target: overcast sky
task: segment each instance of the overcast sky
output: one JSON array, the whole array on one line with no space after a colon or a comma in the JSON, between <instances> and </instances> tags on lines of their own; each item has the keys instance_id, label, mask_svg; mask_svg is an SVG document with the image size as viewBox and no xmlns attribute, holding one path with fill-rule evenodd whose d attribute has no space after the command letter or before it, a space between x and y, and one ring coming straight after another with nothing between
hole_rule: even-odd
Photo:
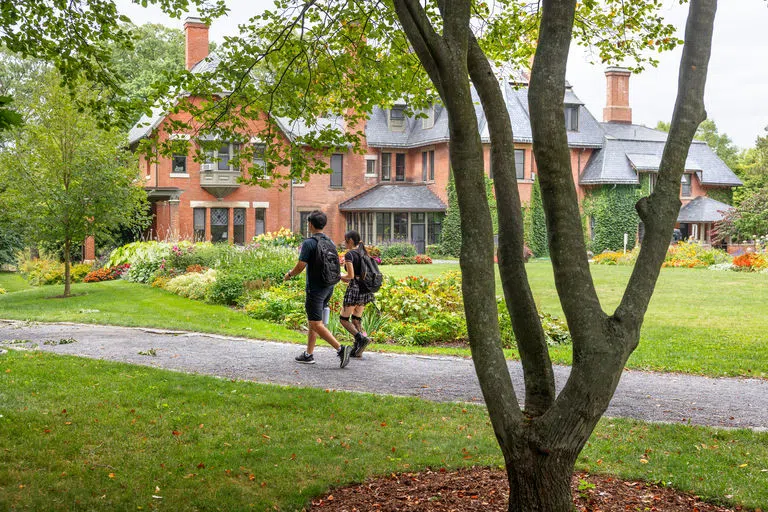
<instances>
[{"instance_id":1,"label":"overcast sky","mask_svg":"<svg viewBox=\"0 0 768 512\"><path fill-rule=\"evenodd\" d=\"M721 0L715 24L713 48L705 96L705 103L709 118L715 121L720 131L729 134L736 144L742 147L752 146L756 136L767 134L763 130L768 124L768 3L764 0ZM681 50L660 54L660 65L630 79L630 102L635 123L653 126L660 120L670 121L677 88L677 76ZM601 120L605 97L604 67L589 65L584 49L574 46L570 55L567 76L576 93L597 118ZM228 17L215 20L211 28L210 36L213 41L221 41L224 36L238 33L237 25L272 5L272 0L226 0L231 10ZM152 22L182 29L183 21L168 17L157 8L143 8L125 0L116 0L122 11L137 24ZM682 39L688 5L679 6L679 0L663 0L664 6L663 15L678 28L678 36Z\"/></svg>"}]
</instances>

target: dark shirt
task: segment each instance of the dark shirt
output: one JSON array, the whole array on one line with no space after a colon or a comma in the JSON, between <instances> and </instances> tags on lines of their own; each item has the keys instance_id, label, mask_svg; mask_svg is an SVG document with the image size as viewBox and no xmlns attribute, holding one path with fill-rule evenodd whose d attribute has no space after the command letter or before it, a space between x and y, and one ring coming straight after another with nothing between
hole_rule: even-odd
<instances>
[{"instance_id":1,"label":"dark shirt","mask_svg":"<svg viewBox=\"0 0 768 512\"><path fill-rule=\"evenodd\" d=\"M345 258L345 262L351 262L353 266L354 275L357 280L362 273L361 264L362 260L360 252L356 249L346 251Z\"/></svg>"},{"instance_id":2,"label":"dark shirt","mask_svg":"<svg viewBox=\"0 0 768 512\"><path fill-rule=\"evenodd\" d=\"M310 237L304 240L298 260L305 262L307 275L306 282L306 288L307 292L319 292L327 289L322 280L322 268L317 268L316 255L318 244L315 238ZM327 238L324 234L318 235Z\"/></svg>"}]
</instances>

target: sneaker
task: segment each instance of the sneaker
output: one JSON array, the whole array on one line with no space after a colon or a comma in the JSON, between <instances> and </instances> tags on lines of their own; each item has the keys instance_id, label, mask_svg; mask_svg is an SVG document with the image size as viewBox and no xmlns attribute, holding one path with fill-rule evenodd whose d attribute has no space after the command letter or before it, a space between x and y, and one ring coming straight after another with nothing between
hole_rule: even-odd
<instances>
[{"instance_id":1,"label":"sneaker","mask_svg":"<svg viewBox=\"0 0 768 512\"><path fill-rule=\"evenodd\" d=\"M340 368L343 368L347 366L349 362L350 355L352 351L352 347L343 344L337 352L337 354L340 360Z\"/></svg>"},{"instance_id":2,"label":"sneaker","mask_svg":"<svg viewBox=\"0 0 768 512\"><path fill-rule=\"evenodd\" d=\"M351 356L352 357L358 358L362 357L363 352L370 342L371 341L366 335L362 333L358 333L358 336L355 337L355 341Z\"/></svg>"},{"instance_id":3,"label":"sneaker","mask_svg":"<svg viewBox=\"0 0 768 512\"><path fill-rule=\"evenodd\" d=\"M315 362L313 354L308 354L307 352L303 352L300 355L295 357L295 361L304 364L315 364Z\"/></svg>"}]
</instances>

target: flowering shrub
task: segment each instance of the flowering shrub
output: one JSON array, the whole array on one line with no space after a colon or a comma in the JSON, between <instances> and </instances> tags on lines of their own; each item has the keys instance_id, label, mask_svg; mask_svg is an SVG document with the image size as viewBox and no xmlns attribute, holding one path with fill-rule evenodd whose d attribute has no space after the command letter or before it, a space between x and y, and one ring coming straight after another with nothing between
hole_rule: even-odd
<instances>
[{"instance_id":1,"label":"flowering shrub","mask_svg":"<svg viewBox=\"0 0 768 512\"><path fill-rule=\"evenodd\" d=\"M216 280L216 270L210 269L203 273L187 273L171 279L164 285L165 289L180 296L196 300L203 300Z\"/></svg>"},{"instance_id":2,"label":"flowering shrub","mask_svg":"<svg viewBox=\"0 0 768 512\"><path fill-rule=\"evenodd\" d=\"M234 304L240 302L249 291L267 288L282 281L283 275L294 266L298 256L294 249L278 246L264 246L258 247L252 246L240 252L219 268L219 274L206 299L207 301L218 304Z\"/></svg>"},{"instance_id":3,"label":"flowering shrub","mask_svg":"<svg viewBox=\"0 0 768 512\"><path fill-rule=\"evenodd\" d=\"M669 246L663 267L700 268L715 264L729 262L730 258L726 252L718 249L708 248L694 241L688 241Z\"/></svg>"},{"instance_id":4,"label":"flowering shrub","mask_svg":"<svg viewBox=\"0 0 768 512\"><path fill-rule=\"evenodd\" d=\"M112 267L105 267L89 272L82 281L87 283L114 280L119 278L127 271L130 266L128 263L124 263L124 264Z\"/></svg>"},{"instance_id":5,"label":"flowering shrub","mask_svg":"<svg viewBox=\"0 0 768 512\"><path fill-rule=\"evenodd\" d=\"M634 264L639 253L639 248L635 247L632 251L625 253L622 251L608 251L595 255L592 260L594 264L617 265L629 265Z\"/></svg>"},{"instance_id":6,"label":"flowering shrub","mask_svg":"<svg viewBox=\"0 0 768 512\"><path fill-rule=\"evenodd\" d=\"M195 265L191 265L187 266L186 271L188 273L200 273L204 272L209 269L199 264L193 264Z\"/></svg>"},{"instance_id":7,"label":"flowering shrub","mask_svg":"<svg viewBox=\"0 0 768 512\"><path fill-rule=\"evenodd\" d=\"M254 237L252 243L260 246L273 247L286 247L295 248L299 246L303 240L301 233L295 233L285 228L280 228L280 230L276 232L268 232Z\"/></svg>"},{"instance_id":8,"label":"flowering shrub","mask_svg":"<svg viewBox=\"0 0 768 512\"><path fill-rule=\"evenodd\" d=\"M732 263L733 263L734 270L752 272L768 269L768 255L765 253L756 253L752 252L743 254L734 258Z\"/></svg>"},{"instance_id":9,"label":"flowering shrub","mask_svg":"<svg viewBox=\"0 0 768 512\"><path fill-rule=\"evenodd\" d=\"M382 258L379 263L382 265L397 265L420 264L432 264L432 260L429 256L421 255L417 255L412 257L403 257L403 256L391 258Z\"/></svg>"},{"instance_id":10,"label":"flowering shrub","mask_svg":"<svg viewBox=\"0 0 768 512\"><path fill-rule=\"evenodd\" d=\"M166 275L158 275L151 282L150 286L156 288L165 288L166 284L174 278Z\"/></svg>"},{"instance_id":11,"label":"flowering shrub","mask_svg":"<svg viewBox=\"0 0 768 512\"><path fill-rule=\"evenodd\" d=\"M718 264L710 265L707 270L718 271L727 271L736 270L736 269L733 264L729 263L720 263Z\"/></svg>"},{"instance_id":12,"label":"flowering shrub","mask_svg":"<svg viewBox=\"0 0 768 512\"><path fill-rule=\"evenodd\" d=\"M64 264L54 259L42 258L30 259L20 254L18 268L20 273L31 285L35 286L63 284L65 269ZM92 265L80 263L71 265L70 270L70 274L71 282L75 283L82 282L85 276L92 270Z\"/></svg>"},{"instance_id":13,"label":"flowering shrub","mask_svg":"<svg viewBox=\"0 0 768 512\"><path fill-rule=\"evenodd\" d=\"M467 338L467 329L463 311L463 300L461 292L461 276L459 272L451 272L432 280L416 275L397 280L391 278L385 281L375 299L380 313L372 306L367 307L363 317L363 326L367 331L370 338L378 342L389 342L405 345L426 345L436 343L464 343ZM306 323L304 307L304 280L298 279L254 292L245 307L246 314L254 318L282 323L290 328L303 327ZM540 314L549 344L554 344L571 342L566 325L550 315ZM505 346L512 346L515 337L511 333L511 322L501 299L499 313L503 333L506 325ZM330 302L333 320L340 313L345 287L337 286ZM347 333L335 321L329 327L336 336L347 337Z\"/></svg>"}]
</instances>

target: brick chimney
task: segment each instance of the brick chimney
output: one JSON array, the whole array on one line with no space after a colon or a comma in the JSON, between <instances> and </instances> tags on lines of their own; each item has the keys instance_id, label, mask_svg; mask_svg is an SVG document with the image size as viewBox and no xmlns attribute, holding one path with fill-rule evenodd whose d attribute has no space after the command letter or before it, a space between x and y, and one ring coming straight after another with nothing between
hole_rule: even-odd
<instances>
[{"instance_id":1,"label":"brick chimney","mask_svg":"<svg viewBox=\"0 0 768 512\"><path fill-rule=\"evenodd\" d=\"M186 69L190 70L198 63L207 57L209 53L209 28L207 24L203 23L201 19L196 17L187 17L184 24L186 49L185 53L186 57Z\"/></svg>"},{"instance_id":2,"label":"brick chimney","mask_svg":"<svg viewBox=\"0 0 768 512\"><path fill-rule=\"evenodd\" d=\"M610 67L605 70L606 82L606 105L603 112L603 121L608 122L632 124L632 111L629 105L629 80L631 73L628 69L620 67Z\"/></svg>"}]
</instances>

